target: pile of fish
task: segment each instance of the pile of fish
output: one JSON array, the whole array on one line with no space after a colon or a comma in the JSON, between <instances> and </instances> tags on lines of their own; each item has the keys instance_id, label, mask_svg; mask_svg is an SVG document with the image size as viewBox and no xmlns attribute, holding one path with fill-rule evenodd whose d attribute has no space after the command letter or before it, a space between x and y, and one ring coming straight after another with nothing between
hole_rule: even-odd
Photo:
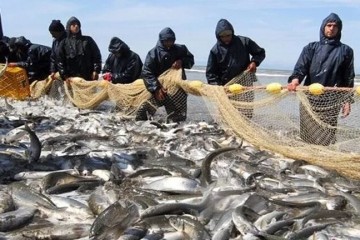
<instances>
[{"instance_id":1,"label":"pile of fish","mask_svg":"<svg viewBox=\"0 0 360 240\"><path fill-rule=\"evenodd\" d=\"M248 144L214 122L203 122L167 123L156 118L150 121L137 122L125 118L113 108L99 106L92 110L81 110L68 103L44 97L39 100L18 102L0 99L0 147L0 239L151 239L211 239L216 240L239 239L360 239L360 183L319 167L308 164L304 161L289 159Z\"/></svg>"}]
</instances>

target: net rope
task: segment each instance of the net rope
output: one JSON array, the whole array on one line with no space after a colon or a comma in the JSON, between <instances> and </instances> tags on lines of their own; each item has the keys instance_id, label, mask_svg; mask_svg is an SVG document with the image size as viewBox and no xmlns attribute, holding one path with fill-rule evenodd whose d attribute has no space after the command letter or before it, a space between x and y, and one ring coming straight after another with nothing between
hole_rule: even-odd
<instances>
[{"instance_id":1,"label":"net rope","mask_svg":"<svg viewBox=\"0 0 360 240\"><path fill-rule=\"evenodd\" d=\"M354 179L360 179L360 150L358 146L360 138L360 130L358 120L360 116L359 89L321 88L319 93L313 93L309 87L299 87L297 92L288 92L284 86L272 85L263 86L257 79L255 74L245 72L231 80L226 86L209 85L199 80L182 80L182 70L168 70L159 77L159 81L170 95L175 93L180 89L191 95L202 97L213 120L243 139L261 149L265 149L292 159L302 160L329 170L335 170L341 174ZM77 108L91 109L95 108L105 101L111 101L116 107L116 111L130 118L134 117L139 107L153 97L147 90L141 78L130 84L113 84L104 80L94 81L89 81L79 78L73 78L63 81L57 76L55 80L49 79L33 82L30 87L32 99L37 99L45 95L56 98L66 98ZM351 102L351 114L346 118L341 118L341 106L346 102Z\"/></svg>"}]
</instances>

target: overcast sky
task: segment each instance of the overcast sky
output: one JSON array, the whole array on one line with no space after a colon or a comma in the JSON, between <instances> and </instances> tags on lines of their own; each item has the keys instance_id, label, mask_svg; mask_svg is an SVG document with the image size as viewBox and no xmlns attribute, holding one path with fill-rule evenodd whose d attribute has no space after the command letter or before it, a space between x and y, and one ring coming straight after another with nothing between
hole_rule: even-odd
<instances>
[{"instance_id":1,"label":"overcast sky","mask_svg":"<svg viewBox=\"0 0 360 240\"><path fill-rule=\"evenodd\" d=\"M101 50L103 62L109 54L107 48L111 37L117 36L126 42L132 50L137 52L143 60L147 53L156 43L158 39L158 33L165 27L171 27L176 34L177 43L185 44L195 57L195 65L206 65L209 52L216 41L215 36L215 26L219 19L225 18L231 22L235 30L235 34L249 37L266 50L266 58L260 68L281 69L292 69L303 47L310 42L319 40L319 30L322 20L332 12L337 13L343 21L342 42L352 47L355 54L355 73L360 74L360 0L221 0L183 0L177 1L165 0L68 0L12 0L2 1L0 7L4 33L8 37L24 36L35 43L51 46L52 38L48 31L48 27L52 19L60 19L64 25L71 16L76 16L81 22L82 34L92 36Z\"/></svg>"}]
</instances>

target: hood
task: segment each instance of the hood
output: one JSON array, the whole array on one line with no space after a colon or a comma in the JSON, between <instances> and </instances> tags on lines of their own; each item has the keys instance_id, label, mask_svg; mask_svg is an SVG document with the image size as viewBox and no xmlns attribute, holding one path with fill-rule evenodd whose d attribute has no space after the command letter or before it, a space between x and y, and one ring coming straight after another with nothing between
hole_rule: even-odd
<instances>
[{"instance_id":1,"label":"hood","mask_svg":"<svg viewBox=\"0 0 360 240\"><path fill-rule=\"evenodd\" d=\"M26 50L30 47L31 43L30 40L27 39L23 36L19 36L21 37L16 38L14 44L16 47L22 50Z\"/></svg>"},{"instance_id":2,"label":"hood","mask_svg":"<svg viewBox=\"0 0 360 240\"><path fill-rule=\"evenodd\" d=\"M159 41L170 40L170 39L175 41L176 39L174 31L171 28L167 27L165 28L164 29L160 31L159 36Z\"/></svg>"},{"instance_id":3,"label":"hood","mask_svg":"<svg viewBox=\"0 0 360 240\"><path fill-rule=\"evenodd\" d=\"M81 30L81 22L77 18L73 16L72 18L71 16L67 22L66 27L66 31L70 36L70 27L72 23L77 23L79 25L79 29L80 29L78 34L76 35L82 35Z\"/></svg>"},{"instance_id":4,"label":"hood","mask_svg":"<svg viewBox=\"0 0 360 240\"><path fill-rule=\"evenodd\" d=\"M65 27L63 25L60 20L52 20L52 21L49 26L49 31L52 32L63 32L65 31Z\"/></svg>"},{"instance_id":5,"label":"hood","mask_svg":"<svg viewBox=\"0 0 360 240\"><path fill-rule=\"evenodd\" d=\"M123 54L127 53L130 49L127 44L117 37L113 37L111 40L108 48L109 52L113 53L114 54L118 53Z\"/></svg>"},{"instance_id":6,"label":"hood","mask_svg":"<svg viewBox=\"0 0 360 240\"><path fill-rule=\"evenodd\" d=\"M221 32L228 30L232 31L233 36L234 34L234 30L232 25L228 20L224 19L220 19L217 24L216 26L215 33L217 39L220 40L220 37L219 36Z\"/></svg>"},{"instance_id":7,"label":"hood","mask_svg":"<svg viewBox=\"0 0 360 240\"><path fill-rule=\"evenodd\" d=\"M321 25L320 30L320 42L323 43L331 41L330 42L329 44L332 44L339 43L341 38L342 24L342 22L338 15L334 13L332 13L324 19ZM324 34L324 30L327 23L330 23L328 22L333 22L337 23L338 27L338 33L335 38L331 39L327 38Z\"/></svg>"}]
</instances>

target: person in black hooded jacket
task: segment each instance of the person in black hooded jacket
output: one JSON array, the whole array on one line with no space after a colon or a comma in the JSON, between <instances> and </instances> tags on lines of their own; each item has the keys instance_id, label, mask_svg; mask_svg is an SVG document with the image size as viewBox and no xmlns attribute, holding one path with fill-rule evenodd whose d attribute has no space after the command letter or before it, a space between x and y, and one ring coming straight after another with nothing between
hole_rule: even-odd
<instances>
[{"instance_id":1,"label":"person in black hooded jacket","mask_svg":"<svg viewBox=\"0 0 360 240\"><path fill-rule=\"evenodd\" d=\"M149 51L146 57L142 72L142 76L146 87L149 92L153 94L154 97L140 107L137 113L136 120L147 120L149 115L151 116L155 114L156 110L155 106L164 106L170 120L177 122L186 120L187 108L187 95L181 88L171 96L167 92L163 87L159 81L158 78L162 73L171 68L178 69L182 69L182 79L186 79L184 68L190 69L194 64L194 56L190 52L185 45L175 44L176 37L174 32L171 28L167 27L159 32L159 39L155 47Z\"/></svg>"},{"instance_id":2,"label":"person in black hooded jacket","mask_svg":"<svg viewBox=\"0 0 360 240\"><path fill-rule=\"evenodd\" d=\"M253 82L257 81L255 74L257 68L265 58L265 50L257 45L253 40L247 37L235 35L233 27L229 21L225 19L220 19L216 26L215 33L217 41L210 51L206 69L206 77L209 84L214 85L224 85L232 83L237 83L246 86L253 86ZM247 91L232 97L238 101L252 102L254 99L254 91ZM253 114L253 108L247 108L245 109L240 109L240 113L249 118L252 118ZM235 78L246 70L250 72L247 78Z\"/></svg>"},{"instance_id":3,"label":"person in black hooded jacket","mask_svg":"<svg viewBox=\"0 0 360 240\"><path fill-rule=\"evenodd\" d=\"M60 43L66 38L66 33L65 28L61 22L60 20L52 20L52 21L49 26L49 31L53 38L52 49L52 50L50 58L50 71L51 73L50 75L54 80L56 72L58 72L58 62L60 61L59 50Z\"/></svg>"},{"instance_id":4,"label":"person in black hooded jacket","mask_svg":"<svg viewBox=\"0 0 360 240\"><path fill-rule=\"evenodd\" d=\"M216 85L225 85L236 76L247 70L254 73L258 67L265 58L265 50L257 45L254 41L247 37L241 36L236 36L233 27L229 21L225 19L220 19L216 26L215 33L217 41L210 51L206 69L206 77L209 84Z\"/></svg>"},{"instance_id":5,"label":"person in black hooded jacket","mask_svg":"<svg viewBox=\"0 0 360 240\"><path fill-rule=\"evenodd\" d=\"M8 45L8 40L9 39L3 38L1 39L0 40L0 63L6 63L6 62L9 58L10 53L10 49Z\"/></svg>"},{"instance_id":6,"label":"person in black hooded jacket","mask_svg":"<svg viewBox=\"0 0 360 240\"><path fill-rule=\"evenodd\" d=\"M81 28L81 24L79 20L75 17L71 17L66 24L66 28L67 36L61 43L59 51L59 55L60 59L58 67L61 78L65 80L70 77L80 77L86 80L97 80L99 76L101 69L101 54L99 49L96 43L92 37L88 36L82 35Z\"/></svg>"},{"instance_id":7,"label":"person in black hooded jacket","mask_svg":"<svg viewBox=\"0 0 360 240\"><path fill-rule=\"evenodd\" d=\"M24 53L20 51L18 51L18 49L15 44L17 37L12 37L8 40L7 44L9 48L10 52L8 59L8 62L15 62L26 61L27 57L27 53Z\"/></svg>"},{"instance_id":8,"label":"person in black hooded jacket","mask_svg":"<svg viewBox=\"0 0 360 240\"><path fill-rule=\"evenodd\" d=\"M21 36L15 39L14 44L15 48L18 53L18 56L24 56L16 62L10 62L8 66L11 67L15 67L15 66L24 68L27 72L28 78L30 84L36 80L44 80L49 76L50 72L50 61L51 49L50 47L38 44L34 44L23 36Z\"/></svg>"},{"instance_id":9,"label":"person in black hooded jacket","mask_svg":"<svg viewBox=\"0 0 360 240\"><path fill-rule=\"evenodd\" d=\"M130 50L127 44L117 37L113 37L110 42L108 49L110 53L106 60L102 71L103 75L103 79L108 80L116 84L116 83L127 84L132 82L140 77L143 64L138 54Z\"/></svg>"},{"instance_id":10,"label":"person in black hooded jacket","mask_svg":"<svg viewBox=\"0 0 360 240\"><path fill-rule=\"evenodd\" d=\"M327 87L344 87L353 88L355 75L354 70L354 57L352 48L340 41L341 37L342 22L337 14L332 13L323 20L320 29L320 41L312 42L304 47L295 66L292 74L289 78L287 87L289 91L296 91L297 86L303 82L306 87L314 83L319 83ZM300 106L300 137L306 142L319 145L328 145L336 142L336 128L323 127L324 125L337 126L337 120L341 108L343 117L350 115L352 98L351 94L331 91L328 91L319 96L314 96L307 93L307 98L313 111L324 123L322 124L315 120L302 104ZM321 106L321 108L316 108L316 106Z\"/></svg>"}]
</instances>

